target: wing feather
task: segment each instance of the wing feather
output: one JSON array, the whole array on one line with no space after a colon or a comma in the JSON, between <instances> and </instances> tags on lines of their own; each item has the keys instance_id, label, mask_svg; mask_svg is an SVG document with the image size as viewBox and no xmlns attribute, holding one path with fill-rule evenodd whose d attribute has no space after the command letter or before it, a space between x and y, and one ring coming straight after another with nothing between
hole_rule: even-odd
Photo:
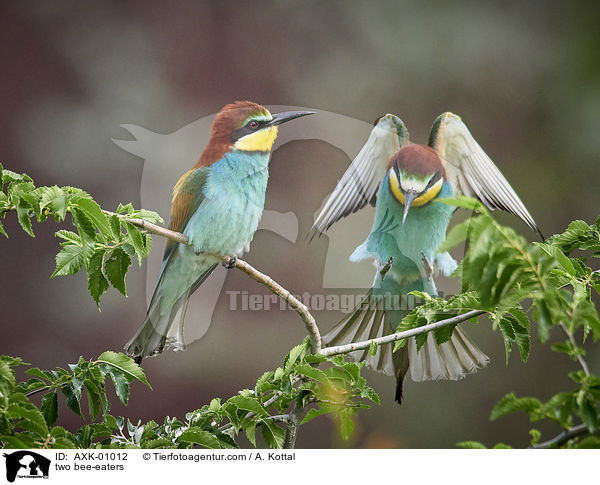
<instances>
[{"instance_id":1,"label":"wing feather","mask_svg":"<svg viewBox=\"0 0 600 485\"><path fill-rule=\"evenodd\" d=\"M437 118L433 125L429 141L429 145L438 152L444 163L447 177L456 192L479 198L489 209L501 209L511 213L522 219L527 225L541 234L533 218L511 186L496 166L473 137L466 126L459 117L451 113L444 113Z\"/></svg>"},{"instance_id":2,"label":"wing feather","mask_svg":"<svg viewBox=\"0 0 600 485\"><path fill-rule=\"evenodd\" d=\"M177 232L183 232L189 220L198 208L204 199L204 188L209 172L207 167L199 167L186 172L178 181L173 190L173 197L172 201L170 229ZM168 239L163 260L166 259L176 245L175 241Z\"/></svg>"},{"instance_id":3,"label":"wing feather","mask_svg":"<svg viewBox=\"0 0 600 485\"><path fill-rule=\"evenodd\" d=\"M385 175L390 157L403 146L408 144L408 132L402 121L394 115L389 114L380 118L374 127L368 139L348 168L327 200L315 221L309 235L309 239L327 230L332 224L346 216L359 210L368 204L375 205L377 193L380 184Z\"/></svg>"}]
</instances>

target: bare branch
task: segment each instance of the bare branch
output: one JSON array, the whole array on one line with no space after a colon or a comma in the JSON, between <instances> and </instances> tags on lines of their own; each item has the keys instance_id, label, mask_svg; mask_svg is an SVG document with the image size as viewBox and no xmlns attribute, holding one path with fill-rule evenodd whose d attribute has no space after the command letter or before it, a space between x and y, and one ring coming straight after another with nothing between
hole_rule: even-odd
<instances>
[{"instance_id":1,"label":"bare branch","mask_svg":"<svg viewBox=\"0 0 600 485\"><path fill-rule=\"evenodd\" d=\"M466 313L450 318L401 332L396 333L381 337L359 342L324 348L320 353L326 356L348 353L357 350L361 350L369 348L373 342L380 345L389 343L406 338L411 337L437 329L446 326L462 322L486 313L485 311L477 310L473 310Z\"/></svg>"},{"instance_id":2,"label":"bare branch","mask_svg":"<svg viewBox=\"0 0 600 485\"><path fill-rule=\"evenodd\" d=\"M582 423L569 429L562 432L558 435L552 439L529 447L531 448L538 449L545 449L550 448L554 445L559 446L565 443L571 439L578 436L589 434L589 432L585 424Z\"/></svg>"},{"instance_id":3,"label":"bare branch","mask_svg":"<svg viewBox=\"0 0 600 485\"><path fill-rule=\"evenodd\" d=\"M318 328L315 320L305 305L296 298L288 291L268 276L262 273L243 260L235 258L235 267L245 273L253 279L267 287L275 294L288 303L291 308L297 312L303 321L310 337L311 345L313 353L319 353L322 345L320 332ZM188 244L187 238L183 234L169 230L163 227L138 218L129 218L116 214L122 221L128 222L150 233L164 237L183 244ZM232 263L232 258L228 255L224 255L214 254L225 263ZM116 215L113 212L107 211L103 212L108 215Z\"/></svg>"},{"instance_id":4,"label":"bare branch","mask_svg":"<svg viewBox=\"0 0 600 485\"><path fill-rule=\"evenodd\" d=\"M103 210L103 213L109 216L116 215L121 221L128 222L150 233L164 237L186 245L188 244L187 238L181 233L167 229L161 226L149 222L143 219L137 218L130 218L107 210Z\"/></svg>"},{"instance_id":5,"label":"bare branch","mask_svg":"<svg viewBox=\"0 0 600 485\"><path fill-rule=\"evenodd\" d=\"M309 309L288 291L268 276L260 272L244 261L237 259L235 266L256 281L267 287L275 294L288 303L300 316L304 323L310 338L311 346L313 353L320 353L322 344L320 332L317 326L314 318L308 310Z\"/></svg>"}]
</instances>

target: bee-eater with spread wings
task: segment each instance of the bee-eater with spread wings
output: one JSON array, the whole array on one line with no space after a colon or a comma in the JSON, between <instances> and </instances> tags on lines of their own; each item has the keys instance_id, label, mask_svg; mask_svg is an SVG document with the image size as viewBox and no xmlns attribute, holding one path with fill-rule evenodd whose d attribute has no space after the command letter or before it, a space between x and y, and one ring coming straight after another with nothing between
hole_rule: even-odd
<instances>
[{"instance_id":1,"label":"bee-eater with spread wings","mask_svg":"<svg viewBox=\"0 0 600 485\"><path fill-rule=\"evenodd\" d=\"M516 215L532 228L538 230L534 220L507 181L476 141L460 118L452 113L443 113L433 124L428 145L411 144L405 124L396 116L388 113L377 121L368 139L324 205L313 226L313 234L326 231L333 223L369 204L377 206L373 226L365 242L355 249L349 260L356 262L370 258L380 270L393 257L393 262L385 277L378 271L368 296L356 310L345 318L324 337L325 344L336 345L365 340L393 333L397 325L409 311L384 303L394 301L385 295L399 297L416 290L435 296L437 292L431 274L432 268L449 276L458 265L448 253L437 254L436 250L444 240L454 207L435 201L440 197L450 197L460 194L477 197L490 209L503 209ZM458 379L487 365L489 359L466 335L460 328L456 327L450 340L438 346L431 334L418 353L415 339L411 338L405 347L393 354L391 344L380 346L375 356L370 356L366 350L350 354L355 360L363 360L373 369L396 377L396 401L401 402L403 379L409 368L414 381L445 379Z\"/></svg>"},{"instance_id":2,"label":"bee-eater with spread wings","mask_svg":"<svg viewBox=\"0 0 600 485\"><path fill-rule=\"evenodd\" d=\"M209 142L195 166L180 178L173 190L170 229L184 234L190 245L167 241L160 275L143 324L126 346L126 352L140 362L142 358L162 352L166 346L176 349L184 348L182 329L188 299L212 272L220 261L218 255L236 257L248 250L261 217L264 206L270 154L278 132L278 125L314 112L299 111L285 112L272 115L265 107L249 101L241 101L224 106L213 120ZM180 323L177 330L172 328L178 314Z\"/></svg>"}]
</instances>

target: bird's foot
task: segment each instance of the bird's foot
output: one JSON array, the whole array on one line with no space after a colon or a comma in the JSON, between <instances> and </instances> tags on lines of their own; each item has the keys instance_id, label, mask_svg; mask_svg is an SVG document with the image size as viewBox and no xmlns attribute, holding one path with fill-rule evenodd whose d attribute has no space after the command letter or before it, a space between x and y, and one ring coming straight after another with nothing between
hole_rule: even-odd
<instances>
[{"instance_id":1,"label":"bird's foot","mask_svg":"<svg viewBox=\"0 0 600 485\"><path fill-rule=\"evenodd\" d=\"M428 278L431 278L433 274L434 270L433 266L423 251L421 251L423 264L424 264L426 274Z\"/></svg>"},{"instance_id":2,"label":"bird's foot","mask_svg":"<svg viewBox=\"0 0 600 485\"><path fill-rule=\"evenodd\" d=\"M380 268L379 272L381 276L382 281L384 280L386 275L391 268L393 263L394 258L390 257L384 266Z\"/></svg>"},{"instance_id":3,"label":"bird's foot","mask_svg":"<svg viewBox=\"0 0 600 485\"><path fill-rule=\"evenodd\" d=\"M236 265L237 261L237 257L233 256L226 260L228 261L223 261L221 265L227 269L233 269Z\"/></svg>"}]
</instances>

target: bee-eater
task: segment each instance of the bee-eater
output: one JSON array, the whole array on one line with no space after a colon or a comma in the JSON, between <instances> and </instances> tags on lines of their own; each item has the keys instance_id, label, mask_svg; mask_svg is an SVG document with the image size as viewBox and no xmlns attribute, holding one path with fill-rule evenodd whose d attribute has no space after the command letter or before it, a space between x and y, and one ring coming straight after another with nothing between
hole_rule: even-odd
<instances>
[{"instance_id":1,"label":"bee-eater","mask_svg":"<svg viewBox=\"0 0 600 485\"><path fill-rule=\"evenodd\" d=\"M386 268L389 272L378 271L371 289L357 309L333 328L324 338L325 344L334 345L365 340L393 333L399 322L409 311L399 298L412 291L423 291L433 296L437 294L431 272L440 272L447 276L457 268L457 262L447 253L435 253L445 237L454 207L435 201L441 197L451 197L458 194L478 197L489 209L499 208L517 215L537 231L534 220L507 181L476 141L460 118L452 113L444 113L434 121L428 145L411 144L405 124L395 115L387 114L377 121L367 141L328 199L313 225L313 234L325 231L336 221L362 208L368 203L377 206L373 226L365 242L356 248L350 258L353 263L371 258L378 269ZM431 332L419 352L414 338L409 339L408 344L394 354L390 344L380 347L373 357L362 351L350 354L356 360L363 360L373 369L396 377L396 402L401 402L403 379L409 367L413 381L445 379L456 380L487 365L489 359L466 335L460 328L456 327L450 340L437 346ZM385 264L393 257L391 267Z\"/></svg>"},{"instance_id":2,"label":"bee-eater","mask_svg":"<svg viewBox=\"0 0 600 485\"><path fill-rule=\"evenodd\" d=\"M168 240L158 281L143 324L126 346L126 352L140 362L143 357L160 353L167 347L179 350L184 349L183 326L188 299L213 271L220 261L218 255L236 257L248 250L259 222L264 206L270 154L278 132L278 125L297 118L314 113L305 111L284 112L272 115L264 106L248 101L240 101L224 106L212 122L210 138L196 165L179 179L173 190L170 229L185 234L189 245ZM172 328L179 313L179 324L177 329Z\"/></svg>"}]
</instances>

